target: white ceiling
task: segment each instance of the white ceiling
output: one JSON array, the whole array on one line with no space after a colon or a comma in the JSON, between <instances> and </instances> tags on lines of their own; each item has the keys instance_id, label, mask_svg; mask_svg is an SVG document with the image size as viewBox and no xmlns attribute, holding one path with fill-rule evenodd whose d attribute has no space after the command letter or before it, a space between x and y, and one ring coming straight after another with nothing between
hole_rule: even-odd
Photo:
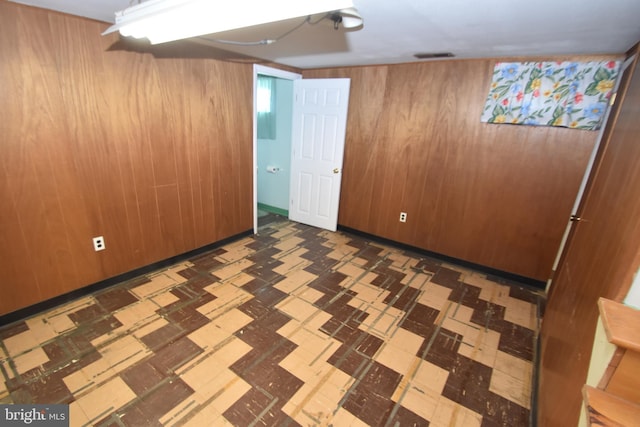
<instances>
[{"instance_id":1,"label":"white ceiling","mask_svg":"<svg viewBox=\"0 0 640 427\"><path fill-rule=\"evenodd\" d=\"M417 53L450 52L457 58L466 58L623 53L640 39L640 0L539 0L535 1L515 0L353 0L364 21L364 29L355 32L335 31L328 21L313 26L306 24L275 44L255 46L235 46L209 41L214 38L241 41L255 41L268 38L276 38L299 24L302 19L212 35L198 39L197 42L303 69L324 67L395 63L418 61L413 55ZM111 23L115 12L138 2L134 0L13 0L17 2L73 14Z\"/></svg>"}]
</instances>

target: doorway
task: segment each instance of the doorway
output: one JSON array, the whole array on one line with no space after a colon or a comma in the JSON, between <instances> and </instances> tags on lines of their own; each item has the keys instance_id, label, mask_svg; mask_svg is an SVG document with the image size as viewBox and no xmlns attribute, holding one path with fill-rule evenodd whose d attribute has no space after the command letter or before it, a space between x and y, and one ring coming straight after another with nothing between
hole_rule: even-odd
<instances>
[{"instance_id":1,"label":"doorway","mask_svg":"<svg viewBox=\"0 0 640 427\"><path fill-rule=\"evenodd\" d=\"M302 75L260 65L254 65L253 80L253 164L254 168L253 179L253 225L254 233L258 233L258 224L259 208L277 212L283 205L283 196L286 204L289 185L289 173L290 165L288 159L291 143L290 139L293 98L293 80L301 79ZM278 110L289 117L280 116L280 122L283 127L288 123L289 128L279 134L276 124L275 134L268 138L258 138L258 86L259 76L273 77L276 90L276 93L280 92Z\"/></svg>"}]
</instances>

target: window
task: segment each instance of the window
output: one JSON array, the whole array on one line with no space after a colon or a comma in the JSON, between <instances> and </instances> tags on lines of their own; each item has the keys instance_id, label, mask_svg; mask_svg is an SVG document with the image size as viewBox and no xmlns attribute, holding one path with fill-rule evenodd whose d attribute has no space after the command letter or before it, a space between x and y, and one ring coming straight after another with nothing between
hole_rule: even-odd
<instances>
[{"instance_id":1,"label":"window","mask_svg":"<svg viewBox=\"0 0 640 427\"><path fill-rule=\"evenodd\" d=\"M275 106L276 88L276 78L268 76L258 75L257 86L257 135L258 139L270 139L272 140L276 138L276 110Z\"/></svg>"}]
</instances>

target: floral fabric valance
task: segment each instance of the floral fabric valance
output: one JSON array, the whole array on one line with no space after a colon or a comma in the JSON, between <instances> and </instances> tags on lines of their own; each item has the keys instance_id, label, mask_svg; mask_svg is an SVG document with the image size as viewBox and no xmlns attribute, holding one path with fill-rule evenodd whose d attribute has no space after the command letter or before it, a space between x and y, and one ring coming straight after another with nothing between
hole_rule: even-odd
<instances>
[{"instance_id":1,"label":"floral fabric valance","mask_svg":"<svg viewBox=\"0 0 640 427\"><path fill-rule=\"evenodd\" d=\"M499 63L495 65L491 87L481 119L482 122L554 126L593 130L599 129L617 78L620 62L615 61L605 62L545 62Z\"/></svg>"}]
</instances>

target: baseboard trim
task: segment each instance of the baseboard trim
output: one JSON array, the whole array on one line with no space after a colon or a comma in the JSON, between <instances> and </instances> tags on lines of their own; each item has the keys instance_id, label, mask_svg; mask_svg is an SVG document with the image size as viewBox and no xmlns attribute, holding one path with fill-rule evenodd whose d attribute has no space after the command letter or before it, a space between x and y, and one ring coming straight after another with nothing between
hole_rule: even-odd
<instances>
[{"instance_id":1,"label":"baseboard trim","mask_svg":"<svg viewBox=\"0 0 640 427\"><path fill-rule=\"evenodd\" d=\"M545 282L496 269L445 255L430 251L420 248L378 236L338 224L338 230L357 235L371 240L390 245L422 255L442 261L447 262L478 271L482 273L532 288L536 290L545 290L546 284Z\"/></svg>"},{"instance_id":2,"label":"baseboard trim","mask_svg":"<svg viewBox=\"0 0 640 427\"><path fill-rule=\"evenodd\" d=\"M288 210L261 203L257 204L258 209L259 209L288 218Z\"/></svg>"},{"instance_id":3,"label":"baseboard trim","mask_svg":"<svg viewBox=\"0 0 640 427\"><path fill-rule=\"evenodd\" d=\"M159 270L201 254L210 251L239 239L253 234L253 230L248 230L230 237L178 255L153 263L130 271L83 287L38 303L26 307L0 316L0 327L29 318L39 313L53 308L57 306L88 295L125 281Z\"/></svg>"}]
</instances>

